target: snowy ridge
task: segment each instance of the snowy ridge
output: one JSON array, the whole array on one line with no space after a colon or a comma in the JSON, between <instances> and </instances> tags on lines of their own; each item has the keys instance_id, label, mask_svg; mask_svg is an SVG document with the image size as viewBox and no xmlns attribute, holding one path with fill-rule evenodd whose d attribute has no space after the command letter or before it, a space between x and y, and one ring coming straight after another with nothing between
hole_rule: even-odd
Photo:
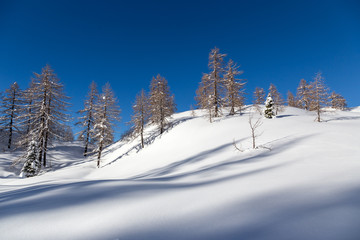
<instances>
[{"instance_id":1,"label":"snowy ridge","mask_svg":"<svg viewBox=\"0 0 360 240\"><path fill-rule=\"evenodd\" d=\"M85 159L81 157L81 146L77 143L54 147L49 154L55 170L44 173L40 176L27 179L20 179L10 172L15 170L8 167L8 161L15 156L5 153L0 155L0 235L2 239L61 239L274 239L360 239L360 174L360 146L360 113L355 111L333 111L324 113L323 122L315 122L315 113L289 107L275 119L262 119L263 125L258 129L261 134L257 139L257 145L265 148L251 149L251 139L248 121L250 106L242 115L220 117L210 124L203 111L196 110L193 117L191 111L174 114L172 121L174 125L161 136L157 134L158 129L153 126L147 127L146 136L148 143L144 149L140 149L140 140L117 142L105 150L100 170L96 168L95 158ZM243 152L235 150L234 141Z\"/></svg>"}]
</instances>

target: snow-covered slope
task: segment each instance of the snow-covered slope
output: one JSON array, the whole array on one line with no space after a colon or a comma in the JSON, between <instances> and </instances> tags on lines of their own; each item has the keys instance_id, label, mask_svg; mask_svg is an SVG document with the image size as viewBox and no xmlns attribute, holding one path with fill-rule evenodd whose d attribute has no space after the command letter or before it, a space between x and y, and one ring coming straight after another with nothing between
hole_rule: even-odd
<instances>
[{"instance_id":1,"label":"snow-covered slope","mask_svg":"<svg viewBox=\"0 0 360 240\"><path fill-rule=\"evenodd\" d=\"M196 117L189 112L175 114L172 120L174 126L161 136L157 135L155 126L147 127L147 146L139 150L139 138L129 142L118 142L106 149L101 168L97 169L94 159L82 159L79 144L58 146L50 152L54 170L33 178L19 180L8 165L14 154L5 153L0 155L0 239L7 239L277 239L360 239L360 113L356 111L332 111L324 114L324 123L314 122L315 114L289 107L275 119L262 119L263 124L257 131L262 134L257 138L258 149L251 149L251 134L248 122L249 116L249 107L243 115L216 119L214 123L209 123L201 111L196 111ZM234 143L243 151L235 150Z\"/></svg>"}]
</instances>

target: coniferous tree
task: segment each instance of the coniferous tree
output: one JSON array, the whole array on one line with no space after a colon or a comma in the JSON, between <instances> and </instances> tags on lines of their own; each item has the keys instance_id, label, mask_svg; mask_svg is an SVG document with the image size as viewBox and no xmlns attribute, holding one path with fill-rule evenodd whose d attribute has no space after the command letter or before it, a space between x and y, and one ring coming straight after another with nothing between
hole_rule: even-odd
<instances>
[{"instance_id":1,"label":"coniferous tree","mask_svg":"<svg viewBox=\"0 0 360 240\"><path fill-rule=\"evenodd\" d=\"M210 117L210 122L213 117L219 117L220 115L221 107L223 106L223 102L222 98L224 91L224 82L223 78L224 70L224 62L223 58L227 55L225 54L221 54L218 48L214 47L216 48L212 49L209 55L209 61L208 65L211 72L203 75L201 82L197 91L196 92L197 94L196 99L200 107L209 111Z\"/></svg>"},{"instance_id":2,"label":"coniferous tree","mask_svg":"<svg viewBox=\"0 0 360 240\"><path fill-rule=\"evenodd\" d=\"M34 120L33 111L35 99L34 86L34 79L32 78L30 83L29 88L26 89L22 91L21 100L22 103L20 109L19 118L18 116L19 125L21 129L20 136L17 142L16 143L17 147L22 148L25 146L29 146L30 142L34 140L34 137L31 133L35 121Z\"/></svg>"},{"instance_id":3,"label":"coniferous tree","mask_svg":"<svg viewBox=\"0 0 360 240\"><path fill-rule=\"evenodd\" d=\"M256 105L260 105L264 103L265 101L265 92L263 88L256 87L254 92L253 99L254 97L253 103Z\"/></svg>"},{"instance_id":4,"label":"coniferous tree","mask_svg":"<svg viewBox=\"0 0 360 240\"><path fill-rule=\"evenodd\" d=\"M95 116L96 106L95 108L98 98L98 93L96 83L93 81L90 86L90 90L86 99L84 103L84 109L83 109L77 112L83 116L78 117L79 121L75 125L79 125L83 128L82 129L79 133L79 139L81 139L84 143L84 151L83 155L86 157L88 155L89 145L90 144L95 142L94 134L93 130L95 121L94 116Z\"/></svg>"},{"instance_id":5,"label":"coniferous tree","mask_svg":"<svg viewBox=\"0 0 360 240\"><path fill-rule=\"evenodd\" d=\"M234 115L235 113L235 109L238 108L241 114L241 110L244 105L244 87L245 83L243 79L239 79L236 77L240 75L244 72L237 69L240 68L231 60L230 59L227 65L224 77L224 84L226 89L226 93L225 98L226 106L230 107L230 115Z\"/></svg>"},{"instance_id":6,"label":"coniferous tree","mask_svg":"<svg viewBox=\"0 0 360 240\"><path fill-rule=\"evenodd\" d=\"M223 79L222 75L224 72L224 62L223 58L227 55L225 54L221 54L218 48L214 47L216 48L212 49L209 55L209 64L208 64L211 71L209 75L212 87L212 95L210 96L214 109L214 117L219 117L220 115L220 109L222 106L222 98L221 98L223 91Z\"/></svg>"},{"instance_id":7,"label":"coniferous tree","mask_svg":"<svg viewBox=\"0 0 360 240\"><path fill-rule=\"evenodd\" d=\"M275 116L274 109L274 102L272 98L270 93L269 93L265 102L264 116L267 118L271 119L272 118Z\"/></svg>"},{"instance_id":8,"label":"coniferous tree","mask_svg":"<svg viewBox=\"0 0 360 240\"><path fill-rule=\"evenodd\" d=\"M270 84L269 91L270 94L274 104L275 115L277 115L283 109L284 105L284 100L274 84Z\"/></svg>"},{"instance_id":9,"label":"coniferous tree","mask_svg":"<svg viewBox=\"0 0 360 240\"><path fill-rule=\"evenodd\" d=\"M25 157L25 162L21 172L25 177L32 177L37 175L41 168L41 164L38 159L38 157L39 151L38 153L39 148L37 142L33 139L28 143L28 147L24 159Z\"/></svg>"},{"instance_id":10,"label":"coniferous tree","mask_svg":"<svg viewBox=\"0 0 360 240\"><path fill-rule=\"evenodd\" d=\"M288 106L293 107L297 107L297 103L296 105L297 102L294 96L291 91L288 91L287 96L287 102Z\"/></svg>"},{"instance_id":11,"label":"coniferous tree","mask_svg":"<svg viewBox=\"0 0 360 240\"><path fill-rule=\"evenodd\" d=\"M338 94L333 91L331 95L330 94L330 99L332 108L333 108L337 109L342 110L346 109L347 105L345 98L339 94Z\"/></svg>"},{"instance_id":12,"label":"coniferous tree","mask_svg":"<svg viewBox=\"0 0 360 240\"><path fill-rule=\"evenodd\" d=\"M64 125L63 128L60 128L58 133L56 134L59 135L55 138L58 140L61 140L66 142L70 142L74 141L74 135L72 129L69 125Z\"/></svg>"},{"instance_id":13,"label":"coniferous tree","mask_svg":"<svg viewBox=\"0 0 360 240\"><path fill-rule=\"evenodd\" d=\"M20 124L18 120L21 107L21 96L22 94L17 83L15 81L10 87L10 88L5 90L5 94L2 99L1 110L2 115L0 125L0 127L4 133L7 133L7 148L10 149L13 143L14 133L20 133Z\"/></svg>"},{"instance_id":14,"label":"coniferous tree","mask_svg":"<svg viewBox=\"0 0 360 240\"><path fill-rule=\"evenodd\" d=\"M311 93L312 99L310 109L317 112L317 121L320 122L321 120L321 116L322 108L326 106L328 106L328 89L324 83L324 79L321 72L318 72L314 78L314 80L311 84Z\"/></svg>"},{"instance_id":15,"label":"coniferous tree","mask_svg":"<svg viewBox=\"0 0 360 240\"><path fill-rule=\"evenodd\" d=\"M59 129L64 128L64 123L68 120L69 116L65 114L68 104L66 101L68 98L64 93L64 87L60 82L56 75L49 65L46 65L42 70L41 74L34 73L35 77L33 80L33 85L30 90L34 97L30 115L28 116L31 121L31 129L27 136L34 136L35 141L39 143L39 153L38 155L40 163L45 167L47 163L46 161L48 145L52 139L59 137L58 135Z\"/></svg>"},{"instance_id":16,"label":"coniferous tree","mask_svg":"<svg viewBox=\"0 0 360 240\"><path fill-rule=\"evenodd\" d=\"M119 117L121 111L118 105L117 100L111 88L109 83L106 83L102 89L102 93L99 97L98 101L96 105L94 117L95 121L94 128L94 138L96 139L97 147L95 151L97 154L97 167L101 167L100 166L101 155L104 148L108 145L112 143L114 139L113 135L114 131L113 128L115 122L120 121L120 115Z\"/></svg>"},{"instance_id":17,"label":"coniferous tree","mask_svg":"<svg viewBox=\"0 0 360 240\"><path fill-rule=\"evenodd\" d=\"M311 100L311 85L307 83L305 79L301 79L299 85L297 89L296 98L298 101L297 105L301 108L306 110L310 110Z\"/></svg>"},{"instance_id":18,"label":"coniferous tree","mask_svg":"<svg viewBox=\"0 0 360 240\"><path fill-rule=\"evenodd\" d=\"M197 103L197 106L202 109L206 109L208 112L208 114L210 122L212 122L213 104L212 97L211 97L213 92L211 86L212 86L210 78L210 75L205 73L204 75L203 73L202 79L197 90L196 91L196 95L195 99Z\"/></svg>"},{"instance_id":19,"label":"coniferous tree","mask_svg":"<svg viewBox=\"0 0 360 240\"><path fill-rule=\"evenodd\" d=\"M176 108L173 95L171 95L167 80L163 77L158 74L156 78L154 76L150 85L149 101L150 107L150 121L155 124L159 126L160 134L164 133L165 128L168 123L168 118L175 112Z\"/></svg>"},{"instance_id":20,"label":"coniferous tree","mask_svg":"<svg viewBox=\"0 0 360 240\"><path fill-rule=\"evenodd\" d=\"M133 125L133 133L141 136L141 148L144 148L144 135L143 137L145 123L146 124L148 122L150 115L149 101L143 88L139 94L137 94L135 102L133 106L133 114L131 120L131 121Z\"/></svg>"}]
</instances>

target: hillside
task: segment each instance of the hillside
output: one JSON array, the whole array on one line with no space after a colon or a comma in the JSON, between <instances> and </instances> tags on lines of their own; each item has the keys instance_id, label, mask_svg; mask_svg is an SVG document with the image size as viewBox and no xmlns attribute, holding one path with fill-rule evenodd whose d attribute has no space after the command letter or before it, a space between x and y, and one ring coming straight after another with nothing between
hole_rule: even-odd
<instances>
[{"instance_id":1,"label":"hillside","mask_svg":"<svg viewBox=\"0 0 360 240\"><path fill-rule=\"evenodd\" d=\"M360 238L360 113L357 108L352 111L340 111L330 110L324 114L324 122L316 123L314 113L288 107L275 119L262 119L263 124L257 131L262 134L257 138L258 149L251 149L251 134L248 122L250 107L241 116L221 117L211 124L199 109L193 117L191 111L175 114L172 120L173 126L160 137L154 125L146 128L147 146L139 150L139 139L117 142L106 149L100 169L96 169L95 158L84 159L81 153L82 149L79 143L57 143L49 154L53 167L36 177L24 179L18 177L19 169L9 165L20 153L0 153L0 239L272 239L294 239L355 240ZM243 151L235 150L234 143Z\"/></svg>"}]
</instances>

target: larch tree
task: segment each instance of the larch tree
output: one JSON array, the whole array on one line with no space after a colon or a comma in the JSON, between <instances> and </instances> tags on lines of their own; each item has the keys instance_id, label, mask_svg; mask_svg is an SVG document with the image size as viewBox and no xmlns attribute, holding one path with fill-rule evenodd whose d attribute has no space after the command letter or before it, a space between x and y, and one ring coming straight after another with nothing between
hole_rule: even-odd
<instances>
[{"instance_id":1,"label":"larch tree","mask_svg":"<svg viewBox=\"0 0 360 240\"><path fill-rule=\"evenodd\" d=\"M215 47L216 48L212 49L209 55L209 61L208 65L210 69L210 73L209 74L212 87L212 95L210 96L212 104L214 108L214 117L219 117L220 115L220 109L222 106L222 97L224 86L223 82L224 64L224 60L223 60L226 55L227 54L221 54L219 49Z\"/></svg>"},{"instance_id":2,"label":"larch tree","mask_svg":"<svg viewBox=\"0 0 360 240\"><path fill-rule=\"evenodd\" d=\"M120 113L121 111L118 105L117 100L113 92L109 83L106 83L104 87L102 88L102 92L98 100L95 108L94 117L95 122L94 127L94 137L96 140L97 148L96 146L95 152L97 155L97 167L100 167L101 156L102 152L105 147L113 142L114 138L113 133L114 135L114 127L116 122L120 121Z\"/></svg>"},{"instance_id":3,"label":"larch tree","mask_svg":"<svg viewBox=\"0 0 360 240\"><path fill-rule=\"evenodd\" d=\"M230 115L234 115L236 111L236 109L238 109L240 113L244 104L245 97L244 96L244 89L245 83L243 79L236 78L244 72L237 69L240 68L230 59L226 67L225 73L224 76L224 84L226 89L225 102L227 107L230 107L230 111L229 113Z\"/></svg>"},{"instance_id":4,"label":"larch tree","mask_svg":"<svg viewBox=\"0 0 360 240\"><path fill-rule=\"evenodd\" d=\"M136 95L136 99L135 102L132 107L133 109L133 114L131 118L131 121L133 125L133 133L137 135L140 135L141 141L141 148L144 148L144 127L147 122L148 122L150 115L149 101L147 96L144 90L142 89L140 93Z\"/></svg>"},{"instance_id":5,"label":"larch tree","mask_svg":"<svg viewBox=\"0 0 360 240\"><path fill-rule=\"evenodd\" d=\"M48 145L53 138L62 138L58 136L59 129L63 129L69 118L68 114L66 114L67 108L69 104L65 101L69 98L64 93L64 86L60 82L57 76L48 64L42 70L41 74L34 73L33 85L31 91L34 96L31 114L28 116L31 121L31 129L28 134L30 139L32 138L38 143L39 151L38 157L41 164L46 168L47 162L47 155Z\"/></svg>"},{"instance_id":6,"label":"larch tree","mask_svg":"<svg viewBox=\"0 0 360 240\"><path fill-rule=\"evenodd\" d=\"M95 121L94 116L95 118L96 104L98 100L98 92L96 83L93 81L89 87L89 91L87 96L84 102L84 108L77 112L81 115L78 119L80 120L75 124L78 125L83 129L78 133L79 135L79 139L81 139L84 143L84 151L83 155L86 157L88 154L89 150L89 146L90 144L95 142L93 127L94 128Z\"/></svg>"},{"instance_id":7,"label":"larch tree","mask_svg":"<svg viewBox=\"0 0 360 240\"><path fill-rule=\"evenodd\" d=\"M281 95L278 91L275 85L274 84L270 84L269 91L270 94L274 104L275 115L278 115L279 112L283 110L284 104L285 102Z\"/></svg>"},{"instance_id":8,"label":"larch tree","mask_svg":"<svg viewBox=\"0 0 360 240\"><path fill-rule=\"evenodd\" d=\"M202 79L197 90L196 91L196 95L195 99L197 103L197 106L201 109L205 109L208 111L209 121L212 122L213 109L212 92L213 94L212 87L213 85L211 84L210 75L206 73L202 75Z\"/></svg>"},{"instance_id":9,"label":"larch tree","mask_svg":"<svg viewBox=\"0 0 360 240\"><path fill-rule=\"evenodd\" d=\"M253 103L256 105L260 105L264 103L265 101L265 92L263 88L256 87L253 95Z\"/></svg>"},{"instance_id":10,"label":"larch tree","mask_svg":"<svg viewBox=\"0 0 360 240\"><path fill-rule=\"evenodd\" d=\"M32 116L33 106L35 99L35 91L34 93L35 88L34 83L34 79L32 79L28 88L23 91L23 97L22 95L23 102L23 106L21 116L20 115L22 126L23 126L25 130L24 132L25 136L31 131L32 127ZM27 142L25 145L28 146Z\"/></svg>"},{"instance_id":11,"label":"larch tree","mask_svg":"<svg viewBox=\"0 0 360 240\"><path fill-rule=\"evenodd\" d=\"M174 100L174 95L172 95L166 79L158 74L157 76L152 78L150 85L149 101L150 111L150 121L158 126L161 134L163 133L168 123L168 118L176 111L176 106Z\"/></svg>"},{"instance_id":12,"label":"larch tree","mask_svg":"<svg viewBox=\"0 0 360 240\"><path fill-rule=\"evenodd\" d=\"M297 105L301 108L306 110L310 110L311 100L311 85L307 83L305 79L301 79L296 93L296 98L298 101Z\"/></svg>"},{"instance_id":13,"label":"larch tree","mask_svg":"<svg viewBox=\"0 0 360 240\"><path fill-rule=\"evenodd\" d=\"M210 116L210 120L212 117L219 117L221 114L221 108L223 105L224 83L223 75L224 73L224 58L227 54L221 54L218 48L214 47L216 48L212 49L209 55L209 61L208 65L211 72L203 75L201 82L198 89L196 98L199 105L204 109L208 109Z\"/></svg>"},{"instance_id":14,"label":"larch tree","mask_svg":"<svg viewBox=\"0 0 360 240\"><path fill-rule=\"evenodd\" d=\"M15 81L9 88L5 90L5 94L2 99L1 106L1 111L2 115L1 119L0 126L4 133L7 133L7 148L10 149L13 143L14 133L20 133L20 125L18 120L21 107L21 101L22 103L21 96L22 94L17 83Z\"/></svg>"},{"instance_id":15,"label":"larch tree","mask_svg":"<svg viewBox=\"0 0 360 240\"><path fill-rule=\"evenodd\" d=\"M331 107L337 109L342 110L346 109L347 105L345 98L339 94L333 91L330 96Z\"/></svg>"},{"instance_id":16,"label":"larch tree","mask_svg":"<svg viewBox=\"0 0 360 240\"><path fill-rule=\"evenodd\" d=\"M292 92L290 91L288 91L287 96L287 102L288 106L293 107L297 107L297 103L296 105L297 102Z\"/></svg>"},{"instance_id":17,"label":"larch tree","mask_svg":"<svg viewBox=\"0 0 360 240\"><path fill-rule=\"evenodd\" d=\"M328 88L326 86L324 82L324 79L321 72L317 72L315 76L313 81L311 84L311 93L312 99L310 109L317 112L317 121L320 122L321 120L321 116L322 108L328 106L329 100Z\"/></svg>"}]
</instances>

